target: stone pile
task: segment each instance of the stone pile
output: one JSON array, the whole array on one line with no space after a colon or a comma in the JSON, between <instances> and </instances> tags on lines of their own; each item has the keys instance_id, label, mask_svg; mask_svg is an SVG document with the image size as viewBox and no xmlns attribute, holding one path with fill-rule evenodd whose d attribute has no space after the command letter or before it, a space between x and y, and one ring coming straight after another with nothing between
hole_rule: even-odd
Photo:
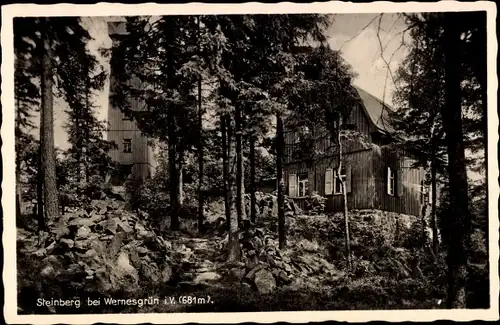
<instances>
[{"instance_id":1,"label":"stone pile","mask_svg":"<svg viewBox=\"0 0 500 325\"><path fill-rule=\"evenodd\" d=\"M38 243L31 246L26 244L34 241L21 240L26 246L20 249L22 253L31 254L42 261L42 276L48 278L68 279L70 285L83 285L77 281L93 284L101 294L110 294L117 291L127 291L132 292L141 287L143 283L164 283L169 281L172 274L170 265L171 243L159 236L134 214L124 210L125 202L114 199L92 201L87 209L79 209L65 214L55 223L49 226L49 232L42 234Z\"/></svg>"},{"instance_id":2,"label":"stone pile","mask_svg":"<svg viewBox=\"0 0 500 325\"><path fill-rule=\"evenodd\" d=\"M324 255L318 252L318 244L305 240L292 244L296 247L284 250L279 250L277 236L266 227L253 227L246 230L240 239L241 251L241 261L229 270L227 277L230 281L240 282L253 288L263 294L271 292L277 287L286 286L297 289L306 283L321 283L325 281L334 281L344 277L344 273L340 271L326 259Z\"/></svg>"}]
</instances>

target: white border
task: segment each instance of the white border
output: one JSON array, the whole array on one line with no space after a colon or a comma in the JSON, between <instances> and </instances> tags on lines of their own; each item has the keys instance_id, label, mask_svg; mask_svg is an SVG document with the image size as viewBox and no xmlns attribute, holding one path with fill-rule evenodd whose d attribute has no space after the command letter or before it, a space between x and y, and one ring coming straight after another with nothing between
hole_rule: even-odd
<instances>
[{"instance_id":1,"label":"white border","mask_svg":"<svg viewBox=\"0 0 500 325\"><path fill-rule=\"evenodd\" d=\"M442 319L460 321L483 320L497 320L499 299L498 256L499 223L497 202L499 196L497 150L498 139L497 92L498 82L496 74L497 41L496 36L496 3L483 1L471 2L443 1L432 3L409 2L405 3L381 2L357 4L337 1L326 3L295 4L287 2L275 4L250 3L238 4L207 4L197 3L164 5L150 3L133 5L114 3L100 3L92 5L59 4L53 5L15 4L2 7L1 45L2 49L2 92L3 122L1 133L3 144L2 148L3 168L2 199L4 230L3 235L5 304L4 311L6 323L29 324L64 323L75 324L100 322L129 324L149 322L154 323L182 323L189 322L212 323L236 323L249 321L267 323L283 321L292 323L329 320L362 322L367 321L432 321ZM225 313L126 314L59 315L17 315L16 272L15 191L14 156L14 100L13 17L20 16L116 16L178 14L230 14L269 13L346 13L476 11L487 10L488 92L488 177L490 229L490 290L491 294L490 309L476 310L420 310L374 311L318 311L294 312Z\"/></svg>"}]
</instances>

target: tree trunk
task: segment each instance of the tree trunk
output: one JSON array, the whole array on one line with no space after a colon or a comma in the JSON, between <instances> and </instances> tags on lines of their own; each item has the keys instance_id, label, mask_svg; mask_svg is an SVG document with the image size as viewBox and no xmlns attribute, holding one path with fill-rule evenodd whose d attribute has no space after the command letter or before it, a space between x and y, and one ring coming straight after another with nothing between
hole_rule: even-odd
<instances>
[{"instance_id":1,"label":"tree trunk","mask_svg":"<svg viewBox=\"0 0 500 325\"><path fill-rule=\"evenodd\" d=\"M183 182L184 162L184 154L183 150L178 147L180 146L177 146L178 159L177 161L178 181L178 185L176 189L178 192L178 196L179 208L183 207L184 199Z\"/></svg>"},{"instance_id":2,"label":"tree trunk","mask_svg":"<svg viewBox=\"0 0 500 325\"><path fill-rule=\"evenodd\" d=\"M235 124L236 128L235 132L236 142L236 154L237 168L236 172L237 194L237 204L238 224L241 224L246 217L244 202L244 180L243 173L244 169L243 164L243 159L242 136L242 114L240 106L240 102L235 105Z\"/></svg>"},{"instance_id":3,"label":"tree trunk","mask_svg":"<svg viewBox=\"0 0 500 325\"><path fill-rule=\"evenodd\" d=\"M435 154L434 150L432 154L431 167L431 208L431 216L432 238L433 238L432 245L433 251L436 256L439 252L439 234L437 216L437 178L436 163Z\"/></svg>"},{"instance_id":4,"label":"tree trunk","mask_svg":"<svg viewBox=\"0 0 500 325\"><path fill-rule=\"evenodd\" d=\"M84 120L84 125L85 125L84 129L85 137L85 147L84 164L85 180L87 184L89 181L90 174L89 169L89 163L90 165L89 158L90 154L89 149L89 119L91 112L90 101L89 97L90 93L90 88L88 72L85 76L86 80L86 112Z\"/></svg>"},{"instance_id":5,"label":"tree trunk","mask_svg":"<svg viewBox=\"0 0 500 325\"><path fill-rule=\"evenodd\" d=\"M284 197L285 185L283 172L284 142L284 134L283 123L282 118L280 112L276 116L277 120L276 139L276 162L277 170L278 192L278 196L277 200L278 206L278 222L279 244L279 249L284 249L286 245L286 237L284 205Z\"/></svg>"},{"instance_id":6,"label":"tree trunk","mask_svg":"<svg viewBox=\"0 0 500 325\"><path fill-rule=\"evenodd\" d=\"M251 188L250 193L251 197L250 208L250 215L251 213L250 219L252 223L256 223L256 213L257 215L256 207L256 181L255 179L256 177L255 144L256 139L253 135L250 139L250 180Z\"/></svg>"},{"instance_id":7,"label":"tree trunk","mask_svg":"<svg viewBox=\"0 0 500 325\"><path fill-rule=\"evenodd\" d=\"M21 163L20 152L16 152L16 207L16 214L18 219L21 215L22 192L21 181ZM16 99L16 110L17 114L16 123L20 123L21 118L20 115L19 101L20 100ZM20 126L16 124L16 134L17 132L17 128L20 128ZM18 68L19 70L19 67L15 67Z\"/></svg>"},{"instance_id":8,"label":"tree trunk","mask_svg":"<svg viewBox=\"0 0 500 325\"><path fill-rule=\"evenodd\" d=\"M339 117L337 121L336 136L336 142L338 149L338 166L336 176L340 182L342 187L343 205L344 222L345 240L345 251L347 260L348 270L351 271L352 269L352 264L350 244L349 219L348 209L347 190L345 182L341 177L343 155L343 151L341 137L341 118Z\"/></svg>"},{"instance_id":9,"label":"tree trunk","mask_svg":"<svg viewBox=\"0 0 500 325\"><path fill-rule=\"evenodd\" d=\"M169 171L169 190L170 194L171 216L171 230L175 231L179 231L179 222L180 202L179 191L180 179L177 166L177 148L176 125L175 117L171 114L168 119L168 149Z\"/></svg>"},{"instance_id":10,"label":"tree trunk","mask_svg":"<svg viewBox=\"0 0 500 325\"><path fill-rule=\"evenodd\" d=\"M46 229L46 225L44 212L43 205L44 207L43 192L43 174L41 162L41 147L39 147L38 150L38 160L37 183L37 214L38 230L41 231L45 231Z\"/></svg>"},{"instance_id":11,"label":"tree trunk","mask_svg":"<svg viewBox=\"0 0 500 325\"><path fill-rule=\"evenodd\" d=\"M222 153L223 163L223 183L224 197L225 213L227 225L229 225L230 216L229 193L228 181L229 175L228 151L227 122L227 116L222 114L220 118L221 120Z\"/></svg>"},{"instance_id":12,"label":"tree trunk","mask_svg":"<svg viewBox=\"0 0 500 325\"><path fill-rule=\"evenodd\" d=\"M237 200L238 196L238 184L236 175L238 167L237 151L236 148L237 144L236 137L233 133L233 127L231 121L228 121L227 127L228 131L227 137L228 141L228 166L229 164L228 173L228 197L230 209L230 215L228 221L229 228L228 237L228 262L237 262L240 258L240 250L238 234L239 225L238 222L238 204Z\"/></svg>"},{"instance_id":13,"label":"tree trunk","mask_svg":"<svg viewBox=\"0 0 500 325\"><path fill-rule=\"evenodd\" d=\"M21 176L20 171L19 162L17 162L16 167L16 215L18 218L21 217L21 210L22 194L22 190L20 182L21 182Z\"/></svg>"},{"instance_id":14,"label":"tree trunk","mask_svg":"<svg viewBox=\"0 0 500 325\"><path fill-rule=\"evenodd\" d=\"M446 304L448 308L466 308L467 255L468 239L470 228L470 220L468 208L468 189L463 138L463 130L462 126L460 85L461 81L460 70L460 63L458 59L460 36L460 32L457 27L461 25L454 13L445 13L444 18L445 80L446 93L445 104L441 111L446 138L449 165L448 166L449 180L450 210L446 217L448 244L447 262L448 266L448 295Z\"/></svg>"},{"instance_id":15,"label":"tree trunk","mask_svg":"<svg viewBox=\"0 0 500 325\"><path fill-rule=\"evenodd\" d=\"M204 168L203 161L204 157L203 150L203 122L202 99L202 92L201 75L198 81L198 127L199 131L198 150L198 168L199 172L198 187L198 231L203 233L204 212L203 214L204 202L203 182L204 178ZM199 17L198 20L199 23Z\"/></svg>"},{"instance_id":16,"label":"tree trunk","mask_svg":"<svg viewBox=\"0 0 500 325\"><path fill-rule=\"evenodd\" d=\"M41 162L42 172L44 179L43 185L44 191L44 195L45 212L49 220L54 220L59 214L59 209L58 194L56 180L56 158L54 142L53 95L52 91L53 83L53 76L52 53L48 18L45 18L42 30L43 51L41 89L42 94L41 105L40 139L41 145Z\"/></svg>"}]
</instances>

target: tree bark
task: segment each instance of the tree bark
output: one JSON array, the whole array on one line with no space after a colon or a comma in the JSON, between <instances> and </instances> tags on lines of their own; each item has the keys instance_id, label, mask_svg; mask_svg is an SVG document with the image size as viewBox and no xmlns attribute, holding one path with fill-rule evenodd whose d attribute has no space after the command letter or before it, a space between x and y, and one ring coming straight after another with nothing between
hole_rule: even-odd
<instances>
[{"instance_id":1,"label":"tree bark","mask_svg":"<svg viewBox=\"0 0 500 325\"><path fill-rule=\"evenodd\" d=\"M228 262L235 262L240 260L240 250L238 234L239 225L238 222L238 204L237 200L238 196L238 184L236 175L238 167L237 168L238 163L236 146L237 146L236 136L234 135L233 128L231 121L228 121L227 127L228 131L227 137L228 139L228 162L229 166L228 175L228 191L230 211L229 221L228 244Z\"/></svg>"},{"instance_id":2,"label":"tree bark","mask_svg":"<svg viewBox=\"0 0 500 325\"><path fill-rule=\"evenodd\" d=\"M467 257L468 239L470 228L470 220L468 208L468 189L462 127L460 85L461 81L459 55L460 32L458 28L460 24L455 13L444 13L445 83L446 94L444 106L441 111L446 138L449 165L448 165L450 197L450 210L446 217L448 244L447 262L448 266L448 295L446 303L448 308L466 308Z\"/></svg>"},{"instance_id":3,"label":"tree bark","mask_svg":"<svg viewBox=\"0 0 500 325\"><path fill-rule=\"evenodd\" d=\"M58 194L56 180L56 157L54 143L53 93L52 91L53 83L53 74L52 53L48 18L45 18L42 25L42 38L43 46L42 69L41 90L42 94L41 105L40 137L41 147L41 167L44 180L43 184L45 212L49 220L55 220L59 215L59 209Z\"/></svg>"},{"instance_id":4,"label":"tree bark","mask_svg":"<svg viewBox=\"0 0 500 325\"><path fill-rule=\"evenodd\" d=\"M276 162L277 170L278 192L278 196L277 200L278 206L278 225L279 245L279 249L284 249L286 245L286 232L285 225L286 227L284 208L284 197L285 185L283 172L284 142L284 135L283 122L280 112L276 116L277 120L276 139Z\"/></svg>"},{"instance_id":5,"label":"tree bark","mask_svg":"<svg viewBox=\"0 0 500 325\"><path fill-rule=\"evenodd\" d=\"M338 166L336 176L342 187L343 205L344 223L345 239L345 251L347 260L348 270L351 271L352 269L352 264L350 244L349 219L348 209L347 190L345 182L341 177L342 165L343 155L343 151L341 137L341 118L339 117L337 121L336 136L336 142L338 150Z\"/></svg>"},{"instance_id":6,"label":"tree bark","mask_svg":"<svg viewBox=\"0 0 500 325\"><path fill-rule=\"evenodd\" d=\"M432 240L432 246L434 254L437 255L439 252L439 234L437 216L437 171L436 164L435 151L433 150L431 161L431 203L431 214Z\"/></svg>"},{"instance_id":7,"label":"tree bark","mask_svg":"<svg viewBox=\"0 0 500 325\"><path fill-rule=\"evenodd\" d=\"M20 152L16 152L16 207L16 214L18 219L21 215L22 192L21 181L21 163ZM19 99L16 99L16 110L17 114L16 123L20 123L21 118L20 115ZM21 128L19 127L21 126L17 125L16 124L16 128ZM19 69L18 65L16 68ZM16 129L16 133L17 133L17 129Z\"/></svg>"},{"instance_id":8,"label":"tree bark","mask_svg":"<svg viewBox=\"0 0 500 325\"><path fill-rule=\"evenodd\" d=\"M250 194L251 198L250 207L250 219L252 223L256 223L256 217L257 213L256 208L256 172L255 142L256 140L254 136L253 135L250 139L250 183L251 187Z\"/></svg>"},{"instance_id":9,"label":"tree bark","mask_svg":"<svg viewBox=\"0 0 500 325\"><path fill-rule=\"evenodd\" d=\"M203 162L204 158L203 147L203 122L202 99L202 90L201 75L198 80L198 127L199 131L198 154L198 168L199 172L198 187L198 231L203 233L204 211L203 213L204 203L204 194L203 190L204 172L204 166ZM198 20L199 23L199 17Z\"/></svg>"},{"instance_id":10,"label":"tree bark","mask_svg":"<svg viewBox=\"0 0 500 325\"><path fill-rule=\"evenodd\" d=\"M228 152L227 126L227 116L222 114L220 118L221 120L222 153L223 161L223 182L224 198L225 212L227 225L229 225L230 215L229 194L228 179L229 175Z\"/></svg>"},{"instance_id":11,"label":"tree bark","mask_svg":"<svg viewBox=\"0 0 500 325\"><path fill-rule=\"evenodd\" d=\"M236 148L236 154L237 168L236 172L237 194L237 204L238 224L242 224L242 220L246 219L246 216L244 202L244 179L243 174L244 168L243 163L242 128L242 114L241 110L240 103L235 104L235 124L236 128L235 132Z\"/></svg>"},{"instance_id":12,"label":"tree bark","mask_svg":"<svg viewBox=\"0 0 500 325\"><path fill-rule=\"evenodd\" d=\"M184 199L183 182L184 162L184 153L182 149L177 146L177 151L178 157L177 161L178 181L178 185L176 189L178 192L178 196L179 208L183 207Z\"/></svg>"},{"instance_id":13,"label":"tree bark","mask_svg":"<svg viewBox=\"0 0 500 325\"><path fill-rule=\"evenodd\" d=\"M43 191L43 174L41 162L41 147L39 147L38 162L37 185L37 214L38 230L41 231L45 231L46 229L46 225L44 211L43 206L44 208Z\"/></svg>"},{"instance_id":14,"label":"tree bark","mask_svg":"<svg viewBox=\"0 0 500 325\"><path fill-rule=\"evenodd\" d=\"M169 171L169 188L170 194L171 216L171 230L175 231L179 231L179 222L180 202L179 191L180 179L177 166L177 147L176 124L175 117L171 113L168 119L168 149Z\"/></svg>"}]
</instances>

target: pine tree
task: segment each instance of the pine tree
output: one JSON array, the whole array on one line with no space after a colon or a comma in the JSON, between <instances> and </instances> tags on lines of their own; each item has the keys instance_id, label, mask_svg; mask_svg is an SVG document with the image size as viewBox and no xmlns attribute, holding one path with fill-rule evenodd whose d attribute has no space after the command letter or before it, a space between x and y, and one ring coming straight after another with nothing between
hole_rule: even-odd
<instances>
[{"instance_id":1,"label":"pine tree","mask_svg":"<svg viewBox=\"0 0 500 325\"><path fill-rule=\"evenodd\" d=\"M38 205L42 212L42 195L45 214L48 220L53 220L59 215L58 202L58 194L56 180L56 159L54 146L53 115L53 96L65 97L70 87L62 88L63 84L76 84L80 76L65 72L64 63L73 60L74 66L85 64L81 54L85 52L85 46L90 37L88 33L82 26L79 19L74 17L58 17L56 18L16 18L14 22L15 46L18 57L26 60L24 65L18 66L20 71L15 73L23 78L18 79L21 85L19 94L25 93L24 103L28 103L27 98L31 100L30 106L35 104L37 97L41 98L40 103L41 107L40 120L40 169L38 174L42 177L40 187ZM39 227L43 224L43 215L39 214ZM37 91L38 96L34 95Z\"/></svg>"}]
</instances>

